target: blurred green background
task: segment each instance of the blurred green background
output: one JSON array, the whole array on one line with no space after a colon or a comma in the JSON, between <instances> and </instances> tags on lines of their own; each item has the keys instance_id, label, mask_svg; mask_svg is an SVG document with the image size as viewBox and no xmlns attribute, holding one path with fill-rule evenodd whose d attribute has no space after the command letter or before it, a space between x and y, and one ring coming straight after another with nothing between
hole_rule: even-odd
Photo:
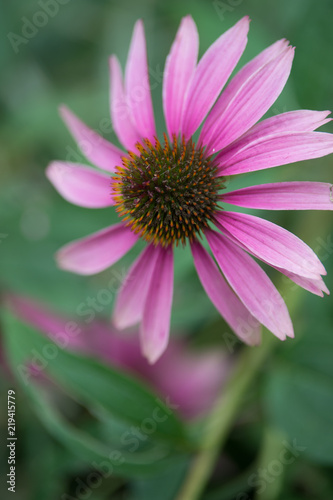
<instances>
[{"instance_id":1,"label":"blurred green background","mask_svg":"<svg viewBox=\"0 0 333 500\"><path fill-rule=\"evenodd\" d=\"M108 88L108 56L115 52L124 66L134 23L139 18L144 18L147 40L151 83L158 131L164 131L161 100L162 76L165 59L182 16L191 13L198 25L202 54L216 38L245 14L252 19L248 45L241 61L241 65L279 38L287 38L297 49L291 76L282 94L268 114L275 114L299 108L320 110L333 109L333 3L329 0L285 0L167 1L141 0L137 1L75 0L52 2L55 13L48 15L46 24L29 32L31 37L22 39L22 28L31 22L44 23L37 12L45 12L47 1L14 0L0 5L1 63L0 99L0 286L3 291L11 290L42 300L54 309L75 316L76 307L89 296L93 296L107 284L115 271L123 272L138 253L137 247L110 270L87 279L57 270L53 256L59 247L75 238L87 235L116 221L113 210L87 210L70 205L59 196L45 178L44 169L52 159L77 161L82 157L58 115L58 104L65 103L91 127L101 130L106 138L117 143L109 119ZM269 271L274 281L286 290L287 305L291 305L297 340L280 345L251 392L233 429L213 478L203 498L207 500L242 500L251 498L296 500L301 499L328 500L333 498L333 311L331 299L313 296L288 284ZM63 493L72 494L73 478L87 475L89 468L84 458L79 458L51 436L40 423L22 391L18 404L18 427L20 435L18 486L16 498L30 500L62 498ZM176 287L172 320L174 329L190 337L195 344L219 344L224 347L220 333L227 328L203 292L194 271L189 251L176 252ZM333 221L330 213L284 212L262 215L294 232L316 250L328 271L327 286L333 290ZM88 497L95 500L115 499L142 500L174 498L170 478L181 480L185 467L182 462L149 479L110 479ZM242 176L233 182L232 187L285 180L312 180L332 182L333 156ZM284 438L305 447L296 461L275 477L271 487L262 493L248 484L248 476L274 459ZM19 387L4 371L0 382L1 398L5 401L8 387ZM6 432L6 411L0 417L4 444ZM6 448L2 446L4 464L0 475L6 475ZM101 313L108 318L112 308L111 304ZM323 130L333 132L332 124L327 124Z\"/></svg>"}]
</instances>

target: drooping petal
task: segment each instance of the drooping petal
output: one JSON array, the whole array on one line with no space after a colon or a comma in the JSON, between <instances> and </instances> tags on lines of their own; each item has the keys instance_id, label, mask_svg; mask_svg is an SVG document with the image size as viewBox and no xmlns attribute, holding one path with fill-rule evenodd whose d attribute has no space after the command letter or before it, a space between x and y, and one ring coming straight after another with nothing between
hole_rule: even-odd
<instances>
[{"instance_id":1,"label":"drooping petal","mask_svg":"<svg viewBox=\"0 0 333 500\"><path fill-rule=\"evenodd\" d=\"M229 212L222 212L216 215L216 219L219 227L224 231L228 232L255 256L273 266L279 267L304 277L315 279L319 278L321 274L326 274L325 268L310 247L297 237L283 228L277 225L253 215Z\"/></svg>"},{"instance_id":2,"label":"drooping petal","mask_svg":"<svg viewBox=\"0 0 333 500\"><path fill-rule=\"evenodd\" d=\"M327 287L322 278L315 279L305 278L296 274L288 272L287 270L275 267L275 269L282 273L299 286L312 293L319 296L323 297L323 293L324 291L328 296L330 293Z\"/></svg>"},{"instance_id":3,"label":"drooping petal","mask_svg":"<svg viewBox=\"0 0 333 500\"><path fill-rule=\"evenodd\" d=\"M100 168L113 173L115 172L115 167L121 165L121 158L125 155L122 151L101 136L96 132L88 127L65 106L60 106L60 112L61 116L85 157L93 164Z\"/></svg>"},{"instance_id":4,"label":"drooping petal","mask_svg":"<svg viewBox=\"0 0 333 500\"><path fill-rule=\"evenodd\" d=\"M250 345L255 345L260 343L261 337L261 330L260 325L256 319L250 314L248 310L238 298L226 282L214 261L208 253L199 242L193 242L191 247L195 265L202 284L207 294L219 312L229 325L242 340Z\"/></svg>"},{"instance_id":5,"label":"drooping petal","mask_svg":"<svg viewBox=\"0 0 333 500\"><path fill-rule=\"evenodd\" d=\"M201 142L206 145L208 153L218 152L238 138L257 122L267 111L275 101L283 89L290 73L294 52L293 47L286 47L279 55L262 66L249 76L240 86L231 81L228 88L222 94L206 121L200 137Z\"/></svg>"},{"instance_id":6,"label":"drooping petal","mask_svg":"<svg viewBox=\"0 0 333 500\"><path fill-rule=\"evenodd\" d=\"M161 395L167 397L181 415L186 418L198 417L210 409L218 393L230 374L234 361L222 350L215 348L200 350L190 350L186 343L175 338L171 340L167 350L157 363L149 365L146 359L141 355L138 335L125 335L112 328L110 324L96 319L88 324L80 324L69 318L61 317L50 311L44 305L25 297L9 294L2 296L5 307L9 308L17 317L57 343L61 348L80 352L133 375L145 380ZM42 376L41 370L27 362L33 376ZM1 358L1 368L6 368L5 360Z\"/></svg>"},{"instance_id":7,"label":"drooping petal","mask_svg":"<svg viewBox=\"0 0 333 500\"><path fill-rule=\"evenodd\" d=\"M113 205L113 201L111 196L110 177L103 173L84 165L66 162L54 161L47 168L46 175L49 180L62 196L68 201L79 206L90 208L98 208L107 207Z\"/></svg>"},{"instance_id":8,"label":"drooping petal","mask_svg":"<svg viewBox=\"0 0 333 500\"><path fill-rule=\"evenodd\" d=\"M271 61L284 53L289 43L285 38L274 43L261 52L238 71L226 88L214 107L208 116L203 128L201 137L204 138L204 134L209 134L219 116L219 113L222 113L228 105L228 104L241 89L248 80L259 70Z\"/></svg>"},{"instance_id":9,"label":"drooping petal","mask_svg":"<svg viewBox=\"0 0 333 500\"><path fill-rule=\"evenodd\" d=\"M208 116L203 127L200 139L204 145L211 135L214 128L219 117L225 110L234 97L242 88L247 81L260 69L268 63L282 54L286 49L288 45L287 40L283 39L276 42L257 55L257 56L240 69L228 85Z\"/></svg>"},{"instance_id":10,"label":"drooping petal","mask_svg":"<svg viewBox=\"0 0 333 500\"><path fill-rule=\"evenodd\" d=\"M85 336L78 324L70 321L52 312L37 302L22 296L11 294L7 294L4 298L6 304L16 316L26 323L32 326L40 332L45 334L61 346L70 349L80 349L84 346Z\"/></svg>"},{"instance_id":11,"label":"drooping petal","mask_svg":"<svg viewBox=\"0 0 333 500\"><path fill-rule=\"evenodd\" d=\"M262 137L264 135L274 135L278 133L297 131L302 132L309 132L313 131L327 123L333 120L327 117L331 112L327 110L324 111L304 110L298 110L282 113L268 118L254 125L243 137L244 138L252 140L258 137Z\"/></svg>"},{"instance_id":12,"label":"drooping petal","mask_svg":"<svg viewBox=\"0 0 333 500\"><path fill-rule=\"evenodd\" d=\"M110 102L112 123L119 140L127 150L136 151L135 144L141 141L142 137L133 122L129 105L124 88L121 68L118 60L115 56L111 56L110 61Z\"/></svg>"},{"instance_id":13,"label":"drooping petal","mask_svg":"<svg viewBox=\"0 0 333 500\"><path fill-rule=\"evenodd\" d=\"M138 239L137 235L129 229L122 223L104 229L84 238L76 240L60 249L57 254L57 261L60 268L69 271L79 274L86 275L95 274L104 270L116 262L131 249Z\"/></svg>"},{"instance_id":14,"label":"drooping petal","mask_svg":"<svg viewBox=\"0 0 333 500\"><path fill-rule=\"evenodd\" d=\"M144 28L142 20L138 20L135 25L126 66L125 79L125 83L126 95L132 120L141 136L153 141L156 134L155 124L151 94L148 72L147 54Z\"/></svg>"},{"instance_id":15,"label":"drooping petal","mask_svg":"<svg viewBox=\"0 0 333 500\"><path fill-rule=\"evenodd\" d=\"M247 187L223 195L223 202L249 208L273 210L333 210L333 184L314 182L282 182Z\"/></svg>"},{"instance_id":16,"label":"drooping petal","mask_svg":"<svg viewBox=\"0 0 333 500\"><path fill-rule=\"evenodd\" d=\"M224 95L226 96L227 100L234 95L253 74L260 68L279 56L285 51L289 44L288 40L284 39L280 39L262 51L239 70L236 74L232 79L230 83L224 91Z\"/></svg>"},{"instance_id":17,"label":"drooping petal","mask_svg":"<svg viewBox=\"0 0 333 500\"><path fill-rule=\"evenodd\" d=\"M211 407L221 389L227 380L235 361L226 353L216 347L209 349L192 350L186 344L181 342L177 339L171 338L167 349L163 355L155 365L151 366L147 379L150 383L156 384L161 394L168 395L172 403L179 406L178 411L187 418L199 417L206 413Z\"/></svg>"},{"instance_id":18,"label":"drooping petal","mask_svg":"<svg viewBox=\"0 0 333 500\"><path fill-rule=\"evenodd\" d=\"M136 324L142 319L144 309L147 295L155 265L158 252L153 245L149 245L141 254L129 271L123 284L122 285L118 294L113 315L113 322L118 329L123 329Z\"/></svg>"},{"instance_id":19,"label":"drooping petal","mask_svg":"<svg viewBox=\"0 0 333 500\"><path fill-rule=\"evenodd\" d=\"M223 273L231 286L252 315L280 339L285 340L286 336L294 337L293 328L287 308L281 296L272 283L266 274L256 262L245 252L221 234L211 231L206 231L206 236L213 253Z\"/></svg>"},{"instance_id":20,"label":"drooping petal","mask_svg":"<svg viewBox=\"0 0 333 500\"><path fill-rule=\"evenodd\" d=\"M176 37L166 61L164 73L163 86L163 107L168 133L171 138L173 134L178 135L181 129L182 118L186 93L195 70L197 61L199 45L199 38L196 25L191 16L189 15L182 19Z\"/></svg>"},{"instance_id":21,"label":"drooping petal","mask_svg":"<svg viewBox=\"0 0 333 500\"><path fill-rule=\"evenodd\" d=\"M150 363L154 363L162 354L166 348L169 337L171 311L173 291L173 252L171 248L155 247L157 254L155 266L152 276L146 300L140 331L140 335L143 354L145 355Z\"/></svg>"},{"instance_id":22,"label":"drooping petal","mask_svg":"<svg viewBox=\"0 0 333 500\"><path fill-rule=\"evenodd\" d=\"M330 293L326 285L321 277L315 278L307 278L291 272L285 269L277 267L272 265L262 258L261 260L275 269L286 276L291 280L301 287L317 295L323 296L323 292L329 295ZM258 258L258 255L251 251L228 231L224 228L223 230L228 239L247 252Z\"/></svg>"},{"instance_id":23,"label":"drooping petal","mask_svg":"<svg viewBox=\"0 0 333 500\"><path fill-rule=\"evenodd\" d=\"M265 137L271 138L280 136L287 133L304 132L311 132L332 120L326 117L331 113L328 111L323 111L299 110L284 113L270 117L258 123L252 127L243 135L219 153L218 158L221 162L228 161L235 155L241 152L245 148L249 147L249 145L254 146L258 143L261 143Z\"/></svg>"},{"instance_id":24,"label":"drooping petal","mask_svg":"<svg viewBox=\"0 0 333 500\"><path fill-rule=\"evenodd\" d=\"M219 348L198 350L189 349L188 345L176 338L171 338L167 350L155 364L151 365L141 354L138 335L128 335L112 330L108 324L93 322L91 326L91 331L89 337L91 344L91 353L110 364L147 381L159 394L167 397L181 415L186 418L195 417L209 410L218 392L227 379L234 362L223 350Z\"/></svg>"},{"instance_id":25,"label":"drooping petal","mask_svg":"<svg viewBox=\"0 0 333 500\"><path fill-rule=\"evenodd\" d=\"M239 60L245 48L247 41L247 35L249 28L249 18L246 16L240 20L237 24L224 33L206 52L200 60L189 87L185 104L182 129L182 133L188 138L195 132L211 108Z\"/></svg>"},{"instance_id":26,"label":"drooping petal","mask_svg":"<svg viewBox=\"0 0 333 500\"><path fill-rule=\"evenodd\" d=\"M219 173L225 175L233 175L247 172L251 172L283 165L300 161L322 157L327 155L333 152L333 138L332 134L319 132L297 132L276 136L267 136L257 140L238 151L218 155L219 169Z\"/></svg>"}]
</instances>

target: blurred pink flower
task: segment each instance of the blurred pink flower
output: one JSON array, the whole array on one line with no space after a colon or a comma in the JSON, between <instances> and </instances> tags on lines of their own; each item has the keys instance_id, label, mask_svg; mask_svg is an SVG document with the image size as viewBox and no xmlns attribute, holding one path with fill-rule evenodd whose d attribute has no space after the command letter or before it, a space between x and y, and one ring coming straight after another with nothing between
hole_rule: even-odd
<instances>
[{"instance_id":1,"label":"blurred pink flower","mask_svg":"<svg viewBox=\"0 0 333 500\"><path fill-rule=\"evenodd\" d=\"M333 152L333 135L313 131L329 121L329 112L304 110L288 112L258 122L279 96L289 76L295 51L284 38L273 44L248 63L233 77L220 95L246 47L249 20L246 16L225 33L211 46L197 63L199 40L196 26L190 15L182 21L166 62L163 83L163 106L167 130L162 143L157 137L149 81L144 28L141 20L136 23L127 61L124 81L117 57L111 56L111 113L114 129L126 153L92 131L64 106L60 113L88 160L107 173L83 165L57 161L48 166L47 176L65 199L80 206L92 208L115 206L122 221L90 236L71 243L60 250L56 259L62 269L85 275L97 273L114 264L142 237L149 244L129 271L129 278L120 290L114 313L114 321L119 329L140 323L140 335L143 352L150 362L156 362L168 344L173 290L173 245L190 243L196 268L203 287L217 309L242 341L252 345L260 343L260 322L282 340L294 336L291 320L284 301L266 274L249 254L279 270L300 286L318 295L328 291L321 277L326 271L314 252L302 241L282 227L252 215L225 211L225 203L251 208L277 210L305 209L332 210L332 186L326 183L304 182L286 182L248 187L227 193L223 192L226 177L324 156ZM202 234L206 237L215 260L198 241ZM192 137L202 125L196 144ZM213 223L219 231L211 229Z\"/></svg>"},{"instance_id":2,"label":"blurred pink flower","mask_svg":"<svg viewBox=\"0 0 333 500\"><path fill-rule=\"evenodd\" d=\"M169 348L154 365L149 364L141 354L138 335L120 333L109 325L101 321L95 321L88 324L77 324L71 320L59 316L51 312L42 305L24 297L9 294L6 298L6 303L14 314L24 322L30 325L40 332L46 335L61 347L97 358L105 363L123 370L139 377L161 395L167 397L180 414L187 418L193 418L209 410L218 392L223 386L229 374L232 363L223 351L214 349L199 353L188 349L184 341L172 339ZM39 371L32 366L32 374L40 375Z\"/></svg>"}]
</instances>

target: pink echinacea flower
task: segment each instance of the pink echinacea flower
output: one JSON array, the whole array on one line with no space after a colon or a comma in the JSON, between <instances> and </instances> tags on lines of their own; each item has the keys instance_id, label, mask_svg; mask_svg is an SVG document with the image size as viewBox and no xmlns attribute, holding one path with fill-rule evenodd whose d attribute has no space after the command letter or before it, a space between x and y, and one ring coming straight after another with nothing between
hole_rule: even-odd
<instances>
[{"instance_id":1,"label":"pink echinacea flower","mask_svg":"<svg viewBox=\"0 0 333 500\"><path fill-rule=\"evenodd\" d=\"M141 355L138 335L133 331L131 335L125 335L99 319L88 324L82 323L76 323L75 333L67 327L74 322L48 310L44 305L25 297L16 295L6 295L5 300L7 307L20 319L48 337L63 348L96 358L108 365L115 367L138 378L147 383L162 397L166 397L182 416L188 419L196 418L201 416L210 409L217 395L229 377L233 362L222 350L210 349L198 352L189 348L183 340L172 339L168 349L153 366ZM42 376L40 369L32 367L32 375ZM2 350L0 354L4 359L1 365L7 368Z\"/></svg>"},{"instance_id":2,"label":"pink echinacea flower","mask_svg":"<svg viewBox=\"0 0 333 500\"><path fill-rule=\"evenodd\" d=\"M61 107L61 114L69 129L90 162L105 172L80 164L53 161L47 170L48 178L65 199L80 206L91 208L115 206L120 219L118 224L66 245L56 256L61 269L85 275L97 273L114 264L142 237L148 245L129 271L129 278L119 291L114 313L114 324L121 329L140 323L140 336L143 353L152 364L161 356L168 343L173 290L173 247L190 243L197 273L208 296L235 333L249 345L260 343L260 323L282 340L295 335L285 303L266 274L250 255L277 269L300 286L319 296L328 291L322 279L325 269L313 251L297 237L281 227L255 216L225 210L224 203L249 208L277 210L333 210L332 186L326 183L308 182L283 182L248 187L224 193L225 177L324 156L333 152L333 135L314 130L328 122L329 111L303 110L288 112L259 121L279 96L289 76L295 51L284 38L270 46L248 63L227 83L246 46L250 20L246 16L220 37L197 62L199 41L196 25L190 15L182 21L166 61L163 83L163 106L167 132L162 141L157 138L149 82L144 28L141 19L135 26L123 79L119 63L115 55L110 58L111 86L111 115L114 129L126 152L119 149L90 129L65 107ZM203 235L207 239L212 255L199 242ZM193 137L200 127L200 135L195 143Z\"/></svg>"}]
</instances>

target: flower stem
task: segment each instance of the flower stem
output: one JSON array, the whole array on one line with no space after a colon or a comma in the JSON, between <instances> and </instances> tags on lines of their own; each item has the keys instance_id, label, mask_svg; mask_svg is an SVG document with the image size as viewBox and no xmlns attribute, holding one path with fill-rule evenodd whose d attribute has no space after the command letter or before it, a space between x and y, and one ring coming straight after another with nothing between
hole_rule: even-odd
<instances>
[{"instance_id":1,"label":"flower stem","mask_svg":"<svg viewBox=\"0 0 333 500\"><path fill-rule=\"evenodd\" d=\"M224 388L213 409L208 418L202 438L202 446L191 465L187 476L178 495L177 500L195 500L199 499L211 474L217 459L221 447L227 437L240 405L247 390L263 364L278 341L270 334L264 336L264 340L260 347L249 348L245 348L241 354L235 369L228 383Z\"/></svg>"},{"instance_id":2,"label":"flower stem","mask_svg":"<svg viewBox=\"0 0 333 500\"><path fill-rule=\"evenodd\" d=\"M202 447L195 457L189 469L188 474L175 500L198 500L202 493L210 477L222 447L233 424L244 396L260 369L279 341L269 332L264 332L262 344L258 347L246 347L240 355L236 366L228 384L224 387L211 412L207 419L202 438ZM299 288L289 282L288 278L282 277L286 285L282 283L282 297L287 299L289 311L295 311L300 299ZM321 215L319 228L318 223L318 218L316 218L316 226L319 234L326 234L331 220L330 213ZM315 227L307 217L305 229Z\"/></svg>"}]
</instances>

